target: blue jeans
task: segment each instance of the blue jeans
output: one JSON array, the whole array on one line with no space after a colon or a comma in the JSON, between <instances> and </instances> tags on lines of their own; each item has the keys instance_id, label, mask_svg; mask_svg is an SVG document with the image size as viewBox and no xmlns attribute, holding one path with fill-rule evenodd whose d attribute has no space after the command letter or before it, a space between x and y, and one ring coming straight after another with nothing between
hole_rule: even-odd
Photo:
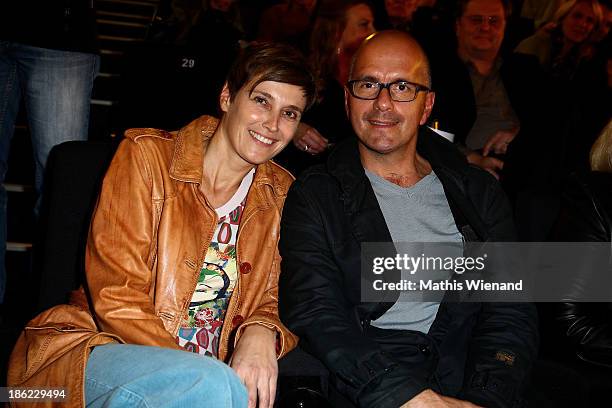
<instances>
[{"instance_id":1,"label":"blue jeans","mask_svg":"<svg viewBox=\"0 0 612 408\"><path fill-rule=\"evenodd\" d=\"M216 359L184 351L136 345L120 344L108 344L94 348L87 363L85 377L85 397L87 406L111 408L116 407L209 407L220 408L247 407L248 400L246 388L231 368Z\"/></svg>"},{"instance_id":2,"label":"blue jeans","mask_svg":"<svg viewBox=\"0 0 612 408\"><path fill-rule=\"evenodd\" d=\"M3 301L6 275L5 268L6 218L6 192L3 185L7 169L7 162L20 100L23 96L29 130L32 138L35 167L35 189L39 195L42 190L44 169L49 152L53 146L69 140L86 140L88 135L90 105L93 82L99 70L99 56L93 54L55 50L35 47L7 41L0 41L0 305Z\"/></svg>"}]
</instances>

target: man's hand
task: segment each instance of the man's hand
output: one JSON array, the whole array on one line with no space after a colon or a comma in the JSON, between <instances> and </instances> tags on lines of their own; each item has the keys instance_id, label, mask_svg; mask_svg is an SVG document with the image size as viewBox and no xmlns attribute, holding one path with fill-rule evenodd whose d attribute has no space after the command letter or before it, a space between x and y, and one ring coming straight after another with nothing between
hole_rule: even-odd
<instances>
[{"instance_id":1,"label":"man's hand","mask_svg":"<svg viewBox=\"0 0 612 408\"><path fill-rule=\"evenodd\" d=\"M246 387L248 392L248 408L272 408L274 403L278 371L278 366L276 356L276 331L257 324L253 324L245 328L237 344L231 360L230 365L235 371Z\"/></svg>"},{"instance_id":2,"label":"man's hand","mask_svg":"<svg viewBox=\"0 0 612 408\"><path fill-rule=\"evenodd\" d=\"M327 149L329 144L327 139L322 136L316 129L302 122L298 125L298 129L293 139L293 143L298 149L310 154L313 155L319 154Z\"/></svg>"},{"instance_id":3,"label":"man's hand","mask_svg":"<svg viewBox=\"0 0 612 408\"><path fill-rule=\"evenodd\" d=\"M429 389L427 389L418 394L412 399L401 406L400 408L479 408L479 406L467 401L441 395Z\"/></svg>"},{"instance_id":4,"label":"man's hand","mask_svg":"<svg viewBox=\"0 0 612 408\"><path fill-rule=\"evenodd\" d=\"M467 158L468 162L477 166L487 171L492 174L495 178L499 180L499 176L498 172L503 168L504 162L496 158L490 157L486 157L476 152L471 152L467 154Z\"/></svg>"},{"instance_id":5,"label":"man's hand","mask_svg":"<svg viewBox=\"0 0 612 408\"><path fill-rule=\"evenodd\" d=\"M518 134L519 128L508 130L501 130L496 132L488 141L485 145L483 149L483 156L488 156L491 151L497 154L505 154L507 150L508 146Z\"/></svg>"}]
</instances>

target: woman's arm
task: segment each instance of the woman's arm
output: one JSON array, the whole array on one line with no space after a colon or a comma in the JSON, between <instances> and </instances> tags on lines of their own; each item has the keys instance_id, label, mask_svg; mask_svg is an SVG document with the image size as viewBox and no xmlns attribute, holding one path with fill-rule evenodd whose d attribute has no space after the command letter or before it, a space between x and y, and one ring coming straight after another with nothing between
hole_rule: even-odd
<instances>
[{"instance_id":1,"label":"woman's arm","mask_svg":"<svg viewBox=\"0 0 612 408\"><path fill-rule=\"evenodd\" d=\"M157 254L156 239L156 226L159 213L153 206L151 170L141 144L127 138L121 144L104 179L90 228L86 252L86 277L96 322L101 330L118 335L128 343L171 348L178 348L173 337L165 328L162 321L155 311L153 300L150 295L154 281L153 270Z\"/></svg>"}]
</instances>

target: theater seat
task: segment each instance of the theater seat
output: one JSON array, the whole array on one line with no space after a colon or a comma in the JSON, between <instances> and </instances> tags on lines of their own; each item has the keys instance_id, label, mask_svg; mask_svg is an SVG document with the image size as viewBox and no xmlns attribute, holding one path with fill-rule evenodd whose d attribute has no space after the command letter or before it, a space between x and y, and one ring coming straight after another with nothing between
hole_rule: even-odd
<instances>
[{"instance_id":1,"label":"theater seat","mask_svg":"<svg viewBox=\"0 0 612 408\"><path fill-rule=\"evenodd\" d=\"M89 224L102 179L118 144L114 139L107 141L69 141L56 146L51 150L46 168L45 183L42 197L38 238L35 244L33 266L34 276L39 276L40 289L37 303L33 312L37 313L56 305L67 302L69 292L80 285L84 277L84 254Z\"/></svg>"}]
</instances>

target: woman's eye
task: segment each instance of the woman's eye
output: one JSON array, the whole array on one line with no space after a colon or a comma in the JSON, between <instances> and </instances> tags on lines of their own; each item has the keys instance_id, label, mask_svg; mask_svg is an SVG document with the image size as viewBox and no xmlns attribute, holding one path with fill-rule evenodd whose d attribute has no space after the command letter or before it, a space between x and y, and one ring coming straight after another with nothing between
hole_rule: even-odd
<instances>
[{"instance_id":1,"label":"woman's eye","mask_svg":"<svg viewBox=\"0 0 612 408\"><path fill-rule=\"evenodd\" d=\"M264 98L260 96L256 96L252 99L258 104L267 104L267 100Z\"/></svg>"},{"instance_id":2,"label":"woman's eye","mask_svg":"<svg viewBox=\"0 0 612 408\"><path fill-rule=\"evenodd\" d=\"M285 111L285 116L289 119L294 120L298 119L298 114L296 112L292 111Z\"/></svg>"}]
</instances>

